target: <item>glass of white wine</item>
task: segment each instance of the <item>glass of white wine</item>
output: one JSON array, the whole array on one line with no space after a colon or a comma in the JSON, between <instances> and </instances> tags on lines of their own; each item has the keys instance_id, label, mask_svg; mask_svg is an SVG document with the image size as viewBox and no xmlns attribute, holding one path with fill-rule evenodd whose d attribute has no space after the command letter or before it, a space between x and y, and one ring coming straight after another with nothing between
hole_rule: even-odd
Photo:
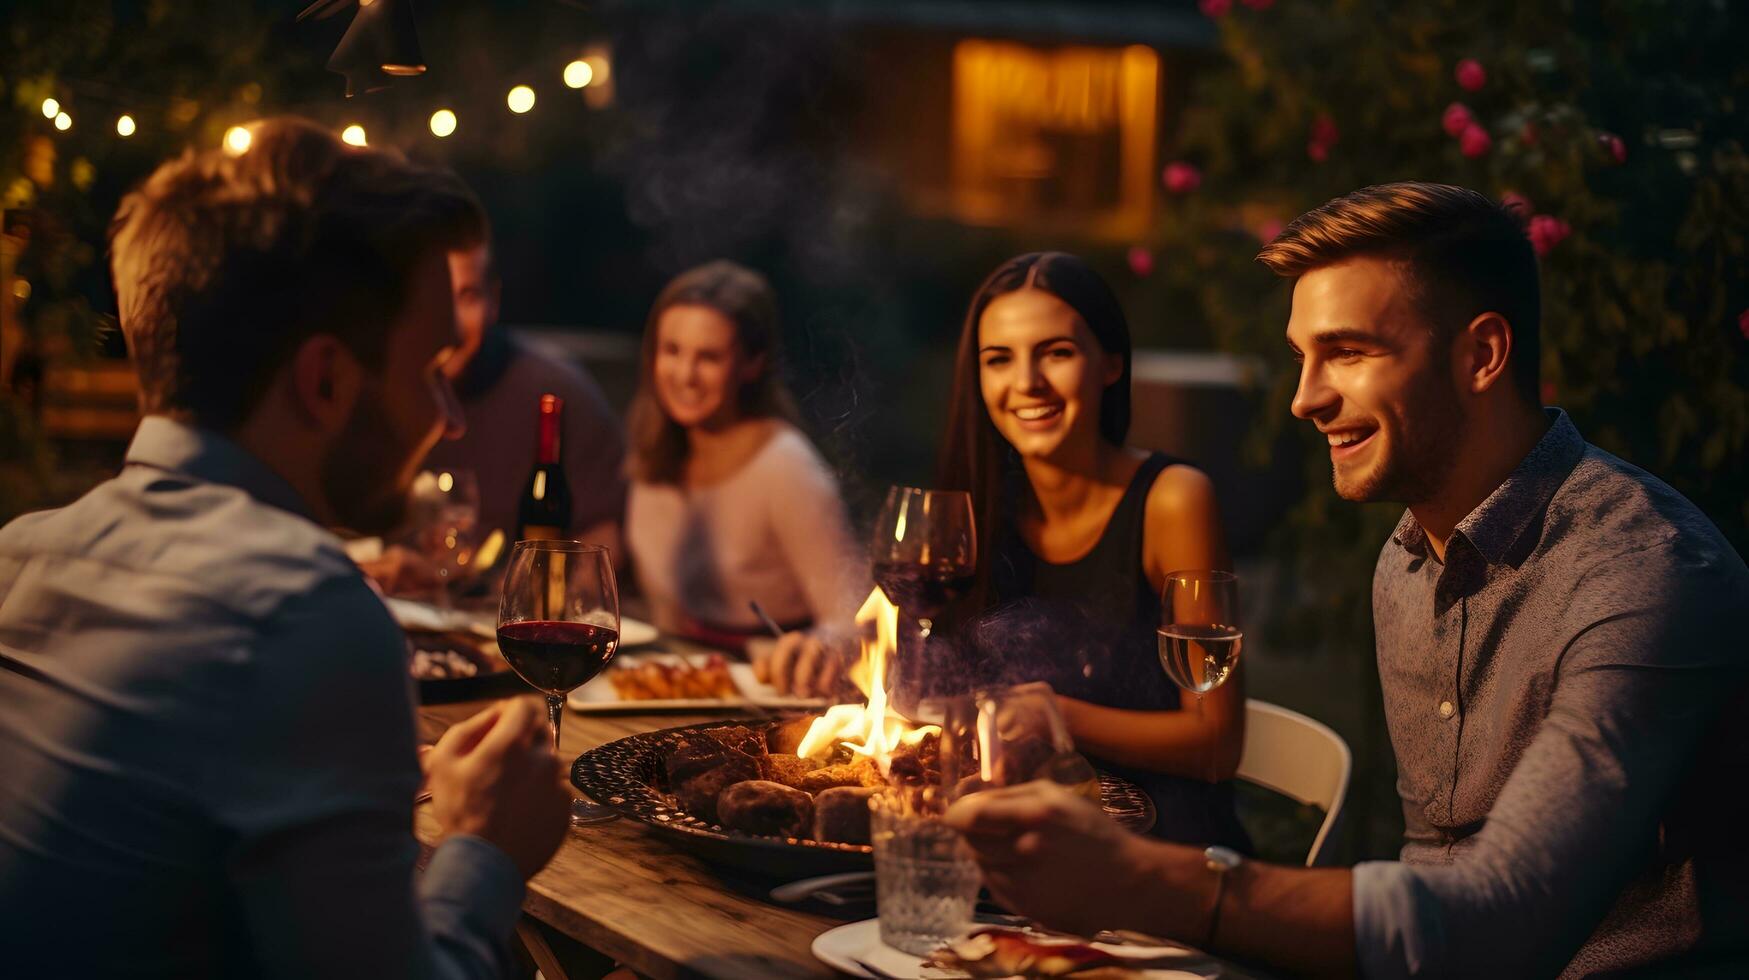
<instances>
[{"instance_id":1,"label":"glass of white wine","mask_svg":"<svg viewBox=\"0 0 1749 980\"><path fill-rule=\"evenodd\" d=\"M1215 570L1180 570L1167 574L1162 596L1161 623L1158 632L1158 654L1168 677L1179 687L1195 694L1200 714L1203 694L1224 684L1238 664L1243 644L1243 633L1238 620L1237 576L1230 572Z\"/></svg>"}]
</instances>

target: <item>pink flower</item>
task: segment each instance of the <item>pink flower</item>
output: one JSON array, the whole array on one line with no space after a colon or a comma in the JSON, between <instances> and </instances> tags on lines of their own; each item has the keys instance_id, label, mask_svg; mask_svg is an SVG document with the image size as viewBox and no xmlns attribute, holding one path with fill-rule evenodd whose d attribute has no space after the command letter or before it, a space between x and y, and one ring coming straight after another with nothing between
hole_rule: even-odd
<instances>
[{"instance_id":1,"label":"pink flower","mask_svg":"<svg viewBox=\"0 0 1749 980\"><path fill-rule=\"evenodd\" d=\"M1617 135L1605 132L1599 135L1598 140L1600 145L1616 164L1626 163L1627 151L1624 141Z\"/></svg>"},{"instance_id":2,"label":"pink flower","mask_svg":"<svg viewBox=\"0 0 1749 980\"><path fill-rule=\"evenodd\" d=\"M1448 135L1455 138L1461 136L1465 130L1473 124L1473 117L1468 107L1459 102L1453 102L1444 111L1442 118L1442 127Z\"/></svg>"},{"instance_id":3,"label":"pink flower","mask_svg":"<svg viewBox=\"0 0 1749 980\"><path fill-rule=\"evenodd\" d=\"M1491 136L1484 128L1476 124L1472 123L1463 130L1460 139L1460 153L1469 158L1478 158L1484 156L1490 151L1492 144Z\"/></svg>"},{"instance_id":4,"label":"pink flower","mask_svg":"<svg viewBox=\"0 0 1749 980\"><path fill-rule=\"evenodd\" d=\"M1260 11L1269 9L1274 5L1274 0L1240 0L1244 5L1251 9Z\"/></svg>"},{"instance_id":5,"label":"pink flower","mask_svg":"<svg viewBox=\"0 0 1749 980\"><path fill-rule=\"evenodd\" d=\"M1139 244L1128 249L1127 260L1130 270L1138 277L1146 277L1154 271L1155 260L1151 251Z\"/></svg>"},{"instance_id":6,"label":"pink flower","mask_svg":"<svg viewBox=\"0 0 1749 980\"><path fill-rule=\"evenodd\" d=\"M1749 341L1749 308L1747 308L1738 316L1738 324L1740 332L1745 339Z\"/></svg>"},{"instance_id":7,"label":"pink flower","mask_svg":"<svg viewBox=\"0 0 1749 980\"><path fill-rule=\"evenodd\" d=\"M1485 86L1487 78L1486 71L1478 61L1472 58L1466 58L1459 61L1454 72L1455 79L1460 87L1467 91L1478 91Z\"/></svg>"},{"instance_id":8,"label":"pink flower","mask_svg":"<svg viewBox=\"0 0 1749 980\"><path fill-rule=\"evenodd\" d=\"M1526 121L1521 127L1519 135L1520 140L1527 146L1532 146L1536 145L1540 137L1540 133L1538 128L1534 122Z\"/></svg>"},{"instance_id":9,"label":"pink flower","mask_svg":"<svg viewBox=\"0 0 1749 980\"><path fill-rule=\"evenodd\" d=\"M1327 145L1314 140L1308 142L1307 149L1307 154L1310 159L1315 162L1321 163L1327 160L1329 153L1329 149Z\"/></svg>"},{"instance_id":10,"label":"pink flower","mask_svg":"<svg viewBox=\"0 0 1749 980\"><path fill-rule=\"evenodd\" d=\"M1217 19L1226 15L1231 10L1231 0L1198 0L1198 5L1201 12L1206 16L1213 19Z\"/></svg>"},{"instance_id":11,"label":"pink flower","mask_svg":"<svg viewBox=\"0 0 1749 980\"><path fill-rule=\"evenodd\" d=\"M1202 178L1199 170L1191 164L1175 161L1166 166L1162 173L1162 183L1169 193L1181 195L1196 191L1200 185Z\"/></svg>"},{"instance_id":12,"label":"pink flower","mask_svg":"<svg viewBox=\"0 0 1749 980\"><path fill-rule=\"evenodd\" d=\"M1525 195L1515 191L1509 191L1502 195L1500 203L1503 207L1518 214L1521 219L1527 221L1532 217L1534 210L1532 203Z\"/></svg>"},{"instance_id":13,"label":"pink flower","mask_svg":"<svg viewBox=\"0 0 1749 980\"><path fill-rule=\"evenodd\" d=\"M1278 219L1268 219L1256 228L1256 233L1261 243L1267 244L1281 235L1285 229L1284 223ZM1746 312L1745 316L1749 316L1749 312Z\"/></svg>"},{"instance_id":14,"label":"pink flower","mask_svg":"<svg viewBox=\"0 0 1749 980\"><path fill-rule=\"evenodd\" d=\"M1339 136L1339 130L1332 117L1327 114L1321 114L1314 119L1311 129L1311 137L1312 141L1331 146L1338 142Z\"/></svg>"},{"instance_id":15,"label":"pink flower","mask_svg":"<svg viewBox=\"0 0 1749 980\"><path fill-rule=\"evenodd\" d=\"M1535 252L1539 256L1545 255L1557 245L1571 234L1571 227L1564 221L1549 215L1536 215L1530 219L1527 234Z\"/></svg>"}]
</instances>

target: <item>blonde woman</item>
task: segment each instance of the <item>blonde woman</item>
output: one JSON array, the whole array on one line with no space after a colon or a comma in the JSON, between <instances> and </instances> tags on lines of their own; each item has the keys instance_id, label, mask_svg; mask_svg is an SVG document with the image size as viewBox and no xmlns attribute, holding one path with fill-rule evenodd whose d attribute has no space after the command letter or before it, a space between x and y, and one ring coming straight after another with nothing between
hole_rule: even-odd
<instances>
[{"instance_id":1,"label":"blonde woman","mask_svg":"<svg viewBox=\"0 0 1749 980\"><path fill-rule=\"evenodd\" d=\"M816 635L848 627L858 599L857 583L866 581L865 559L852 539L835 477L799 426L792 398L779 377L777 299L763 275L721 259L689 270L671 281L657 297L646 323L639 388L631 407L627 539L637 581L660 628L734 650L768 630L750 606L755 601L790 634L783 645L791 650Z\"/></svg>"}]
</instances>

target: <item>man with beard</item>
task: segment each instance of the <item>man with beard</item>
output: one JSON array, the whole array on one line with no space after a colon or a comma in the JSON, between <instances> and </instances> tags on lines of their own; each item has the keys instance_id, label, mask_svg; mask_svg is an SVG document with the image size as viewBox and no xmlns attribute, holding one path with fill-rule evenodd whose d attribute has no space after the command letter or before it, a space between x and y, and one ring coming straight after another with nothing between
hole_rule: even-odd
<instances>
[{"instance_id":1,"label":"man with beard","mask_svg":"<svg viewBox=\"0 0 1749 980\"><path fill-rule=\"evenodd\" d=\"M545 863L564 833L568 795L538 715L525 701L506 702L452 728L426 757L425 776L447 836L416 878L411 806L421 780L403 637L326 525L376 533L398 521L412 476L433 443L462 424L442 366L457 342L445 255L454 203L433 176L381 151L351 148L309 122L279 119L254 125L244 153L190 152L163 165L123 201L112 228L112 270L144 415L121 472L68 507L22 517L0 530L0 892L0 964L13 976L484 976L498 973L527 878Z\"/></svg>"},{"instance_id":2,"label":"man with beard","mask_svg":"<svg viewBox=\"0 0 1749 980\"><path fill-rule=\"evenodd\" d=\"M1407 827L1400 860L1331 870L1289 869L1127 836L1059 788L1038 784L967 797L948 816L968 834L998 899L1047 923L1073 929L1125 927L1163 934L1296 972L1364 976L1741 975L1749 965L1749 846L1727 797L1749 769L1743 697L1749 670L1749 570L1716 528L1687 500L1651 475L1586 443L1564 411L1540 406L1538 382L1539 283L1534 254L1516 217L1477 193L1452 186L1406 183L1363 188L1299 217L1258 258L1295 284L1287 340L1302 368L1291 410L1327 437L1336 492L1346 500L1404 502L1408 509L1378 558L1373 589L1378 662Z\"/></svg>"}]
</instances>

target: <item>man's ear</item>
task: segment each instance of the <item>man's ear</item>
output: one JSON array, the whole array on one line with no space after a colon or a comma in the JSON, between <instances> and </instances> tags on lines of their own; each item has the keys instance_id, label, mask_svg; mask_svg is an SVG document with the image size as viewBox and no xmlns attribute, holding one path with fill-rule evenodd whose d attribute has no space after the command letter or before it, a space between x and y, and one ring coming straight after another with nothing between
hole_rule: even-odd
<instances>
[{"instance_id":1,"label":"man's ear","mask_svg":"<svg viewBox=\"0 0 1749 980\"><path fill-rule=\"evenodd\" d=\"M304 341L297 349L289 366L288 377L291 406L299 419L318 431L333 432L343 428L351 416L363 383L364 369L352 351L335 336L318 333Z\"/></svg>"},{"instance_id":2,"label":"man's ear","mask_svg":"<svg viewBox=\"0 0 1749 980\"><path fill-rule=\"evenodd\" d=\"M1475 317L1459 334L1455 341L1453 365L1463 389L1477 395L1490 391L1508 372L1509 358L1513 349L1513 335L1510 323L1498 313L1486 312Z\"/></svg>"}]
</instances>

